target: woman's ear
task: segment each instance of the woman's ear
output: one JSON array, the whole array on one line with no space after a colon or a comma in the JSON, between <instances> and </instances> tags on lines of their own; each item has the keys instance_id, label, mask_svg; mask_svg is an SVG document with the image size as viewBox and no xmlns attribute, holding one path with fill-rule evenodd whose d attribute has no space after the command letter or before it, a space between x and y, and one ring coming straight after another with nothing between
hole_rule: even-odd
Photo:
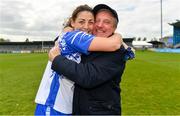
<instances>
[{"instance_id":1,"label":"woman's ear","mask_svg":"<svg viewBox=\"0 0 180 116\"><path fill-rule=\"evenodd\" d=\"M72 27L74 27L74 23L75 23L71 18L70 23Z\"/></svg>"}]
</instances>

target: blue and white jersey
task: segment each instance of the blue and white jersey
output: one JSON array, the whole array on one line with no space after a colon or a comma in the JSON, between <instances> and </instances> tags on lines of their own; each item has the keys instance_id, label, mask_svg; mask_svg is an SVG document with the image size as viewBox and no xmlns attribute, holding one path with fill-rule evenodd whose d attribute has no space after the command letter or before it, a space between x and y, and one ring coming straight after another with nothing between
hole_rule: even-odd
<instances>
[{"instance_id":1,"label":"blue and white jersey","mask_svg":"<svg viewBox=\"0 0 180 116\"><path fill-rule=\"evenodd\" d=\"M69 80L65 77L63 75L59 75L51 69L52 62L48 61L46 68L41 81L39 89L37 93L35 101L36 103L53 107L54 109L60 112L67 114L72 114L72 110L74 86L74 82L73 82ZM88 49L90 44L94 37L94 36L78 30L76 30L76 31L64 33L62 36L59 36L58 40L61 51L61 55L65 56L66 57L71 60L76 61L74 62L80 63L81 59L81 53L85 54L89 54Z\"/></svg>"}]
</instances>

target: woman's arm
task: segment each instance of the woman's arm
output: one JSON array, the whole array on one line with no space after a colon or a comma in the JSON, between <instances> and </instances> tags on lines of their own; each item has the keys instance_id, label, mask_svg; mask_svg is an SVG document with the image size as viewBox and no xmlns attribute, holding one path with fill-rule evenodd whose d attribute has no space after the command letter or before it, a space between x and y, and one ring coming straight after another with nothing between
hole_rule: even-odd
<instances>
[{"instance_id":1,"label":"woman's arm","mask_svg":"<svg viewBox=\"0 0 180 116\"><path fill-rule=\"evenodd\" d=\"M115 33L115 34L108 38L102 37L95 37L90 44L89 49L88 47L88 51L115 51L120 48L121 44L122 46L123 39L122 41L122 36L119 34Z\"/></svg>"},{"instance_id":2,"label":"woman's arm","mask_svg":"<svg viewBox=\"0 0 180 116\"><path fill-rule=\"evenodd\" d=\"M129 46L125 43L123 41L122 44L126 50L127 49L128 49ZM135 54L135 49L132 47L130 47L133 53Z\"/></svg>"},{"instance_id":3,"label":"woman's arm","mask_svg":"<svg viewBox=\"0 0 180 116\"><path fill-rule=\"evenodd\" d=\"M92 34L86 34L88 33L76 31L72 32L74 30L70 27L65 27L67 28L64 28L63 32L70 32L68 33L63 37L68 45L72 47L80 52L85 53L81 51L102 51L106 52L115 51L120 48L120 47L122 44L122 38L120 34L117 34L117 33L108 38L102 37L97 37L90 35Z\"/></svg>"}]
</instances>

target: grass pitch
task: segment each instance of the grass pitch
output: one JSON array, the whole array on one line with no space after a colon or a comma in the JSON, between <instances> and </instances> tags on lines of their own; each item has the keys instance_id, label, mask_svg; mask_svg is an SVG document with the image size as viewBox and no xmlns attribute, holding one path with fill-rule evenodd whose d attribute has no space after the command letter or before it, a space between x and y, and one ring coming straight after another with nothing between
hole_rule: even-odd
<instances>
[{"instance_id":1,"label":"grass pitch","mask_svg":"<svg viewBox=\"0 0 180 116\"><path fill-rule=\"evenodd\" d=\"M121 86L122 90L121 94L122 98L122 114L127 115L133 114L134 115L171 115L180 115L179 110L180 112L180 54L166 53L144 52L140 51L136 53L136 59L127 62L126 68L122 79ZM35 105L34 101L37 90L42 77L42 75L48 59L46 54L0 54L0 115L28 115L34 113Z\"/></svg>"},{"instance_id":2,"label":"grass pitch","mask_svg":"<svg viewBox=\"0 0 180 116\"><path fill-rule=\"evenodd\" d=\"M131 114L140 115L175 115L180 114L180 80L180 54L166 53L144 52L137 52L136 57L136 59L131 61L127 62L127 66L121 83L122 93L122 113L127 115Z\"/></svg>"},{"instance_id":3,"label":"grass pitch","mask_svg":"<svg viewBox=\"0 0 180 116\"><path fill-rule=\"evenodd\" d=\"M47 60L47 54L0 54L0 115L4 114L9 115L19 114L17 115L26 114L33 114L34 109L35 107L34 100L36 93L38 87L42 76L43 71L45 67Z\"/></svg>"}]
</instances>

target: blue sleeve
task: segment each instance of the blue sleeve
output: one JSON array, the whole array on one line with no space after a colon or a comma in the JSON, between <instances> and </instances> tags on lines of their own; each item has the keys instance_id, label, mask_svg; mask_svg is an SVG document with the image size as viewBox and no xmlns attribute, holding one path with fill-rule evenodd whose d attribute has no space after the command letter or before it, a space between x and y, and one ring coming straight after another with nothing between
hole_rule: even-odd
<instances>
[{"instance_id":1,"label":"blue sleeve","mask_svg":"<svg viewBox=\"0 0 180 116\"><path fill-rule=\"evenodd\" d=\"M125 48L125 54L124 59L125 61L130 60L135 58L135 55L133 51L132 51L130 47L129 46L126 50Z\"/></svg>"},{"instance_id":2,"label":"blue sleeve","mask_svg":"<svg viewBox=\"0 0 180 116\"><path fill-rule=\"evenodd\" d=\"M63 36L63 38L66 42L67 45L74 49L78 52L86 54L89 54L88 49L92 40L93 40L95 36L90 34L88 34L84 32L77 30L76 31L68 32Z\"/></svg>"}]
</instances>

